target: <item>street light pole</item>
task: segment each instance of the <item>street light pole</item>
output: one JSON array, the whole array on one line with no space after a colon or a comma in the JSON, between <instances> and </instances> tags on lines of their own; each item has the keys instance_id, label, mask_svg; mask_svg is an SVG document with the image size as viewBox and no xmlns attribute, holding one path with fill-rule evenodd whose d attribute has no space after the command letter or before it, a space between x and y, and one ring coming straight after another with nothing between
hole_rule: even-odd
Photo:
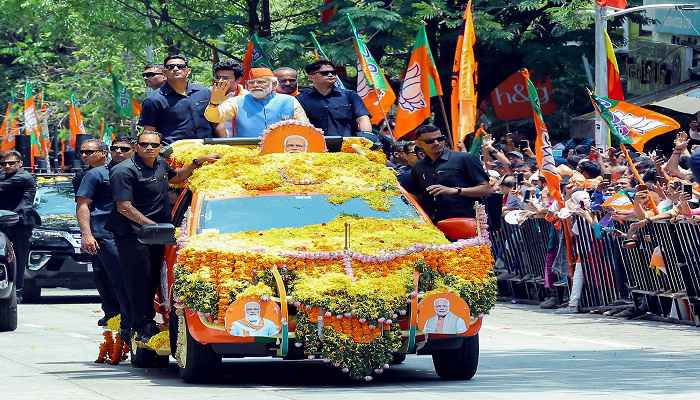
<instances>
[{"instance_id":1,"label":"street light pole","mask_svg":"<svg viewBox=\"0 0 700 400\"><path fill-rule=\"evenodd\" d=\"M595 95L604 97L608 97L607 66L607 53L605 39L605 34L607 27L607 20L613 18L635 12L653 9L665 9L669 8L682 9L694 9L692 4L685 3L681 4L655 4L639 6L611 12L608 12L608 7L595 5ZM601 118L597 114L595 122L595 145L605 150L608 146L608 127Z\"/></svg>"},{"instance_id":2,"label":"street light pole","mask_svg":"<svg viewBox=\"0 0 700 400\"><path fill-rule=\"evenodd\" d=\"M606 13L607 7L596 5L595 14L595 92L596 96L607 97L608 93L607 72L607 55L605 39L605 33L607 29L607 22ZM595 146L605 150L608 146L608 127L600 116L596 113L595 126Z\"/></svg>"}]
</instances>

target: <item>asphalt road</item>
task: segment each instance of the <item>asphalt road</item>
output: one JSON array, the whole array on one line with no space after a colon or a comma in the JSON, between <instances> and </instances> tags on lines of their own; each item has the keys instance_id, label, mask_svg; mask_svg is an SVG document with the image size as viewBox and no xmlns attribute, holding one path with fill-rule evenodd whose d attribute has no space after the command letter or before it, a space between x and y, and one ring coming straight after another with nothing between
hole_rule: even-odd
<instances>
[{"instance_id":1,"label":"asphalt road","mask_svg":"<svg viewBox=\"0 0 700 400\"><path fill-rule=\"evenodd\" d=\"M434 374L430 356L409 356L404 364L391 368L372 383L349 382L338 373L317 361L286 362L269 359L245 359L226 361L223 377L215 383L206 385L187 385L178 378L174 361L165 369L134 370L128 363L116 367L94 364L100 333L95 321L101 316L93 291L48 290L42 304L21 305L19 329L13 333L0 333L0 399L98 400L199 399L399 399L403 400L418 399L565 399L700 399L700 328L643 321L628 321L607 317L584 315L567 316L557 315L529 306L499 304L486 321L481 334L481 360L478 373L471 382L443 382Z\"/></svg>"}]
</instances>

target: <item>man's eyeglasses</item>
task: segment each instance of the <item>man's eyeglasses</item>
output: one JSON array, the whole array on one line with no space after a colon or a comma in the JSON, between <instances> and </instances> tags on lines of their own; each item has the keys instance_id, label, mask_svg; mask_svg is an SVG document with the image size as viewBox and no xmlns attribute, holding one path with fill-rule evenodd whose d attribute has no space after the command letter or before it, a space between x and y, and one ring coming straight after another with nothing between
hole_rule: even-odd
<instances>
[{"instance_id":1,"label":"man's eyeglasses","mask_svg":"<svg viewBox=\"0 0 700 400\"><path fill-rule=\"evenodd\" d=\"M169 64L165 65L165 68L169 70L173 70L173 69L177 68L181 70L188 68L187 64Z\"/></svg>"},{"instance_id":2,"label":"man's eyeglasses","mask_svg":"<svg viewBox=\"0 0 700 400\"><path fill-rule=\"evenodd\" d=\"M444 136L440 136L435 138L424 140L420 140L427 144L432 144L436 142L442 142L446 141L446 137Z\"/></svg>"},{"instance_id":3,"label":"man's eyeglasses","mask_svg":"<svg viewBox=\"0 0 700 400\"><path fill-rule=\"evenodd\" d=\"M151 78L158 75L162 75L162 73L150 72L146 72L148 73L143 73L142 76L144 78Z\"/></svg>"},{"instance_id":4,"label":"man's eyeglasses","mask_svg":"<svg viewBox=\"0 0 700 400\"><path fill-rule=\"evenodd\" d=\"M115 152L120 152L125 153L130 151L131 149L131 147L127 146L110 146L110 151Z\"/></svg>"},{"instance_id":5,"label":"man's eyeglasses","mask_svg":"<svg viewBox=\"0 0 700 400\"><path fill-rule=\"evenodd\" d=\"M162 145L160 143L146 142L139 142L138 145L143 148L151 148L156 149L154 148L158 148Z\"/></svg>"},{"instance_id":6,"label":"man's eyeglasses","mask_svg":"<svg viewBox=\"0 0 700 400\"><path fill-rule=\"evenodd\" d=\"M101 150L81 150L79 151L81 155L88 156L93 155L93 154L101 152Z\"/></svg>"},{"instance_id":7,"label":"man's eyeglasses","mask_svg":"<svg viewBox=\"0 0 700 400\"><path fill-rule=\"evenodd\" d=\"M0 165L5 166L12 166L19 163L21 161L17 160L13 160L9 161L0 161Z\"/></svg>"},{"instance_id":8,"label":"man's eyeglasses","mask_svg":"<svg viewBox=\"0 0 700 400\"><path fill-rule=\"evenodd\" d=\"M336 72L331 70L328 70L324 71L318 71L314 73L320 75L325 76L335 76L336 74Z\"/></svg>"},{"instance_id":9,"label":"man's eyeglasses","mask_svg":"<svg viewBox=\"0 0 700 400\"><path fill-rule=\"evenodd\" d=\"M247 85L252 86L263 86L268 84L269 82L268 80L264 79L260 79L256 80L249 80L247 81Z\"/></svg>"}]
</instances>

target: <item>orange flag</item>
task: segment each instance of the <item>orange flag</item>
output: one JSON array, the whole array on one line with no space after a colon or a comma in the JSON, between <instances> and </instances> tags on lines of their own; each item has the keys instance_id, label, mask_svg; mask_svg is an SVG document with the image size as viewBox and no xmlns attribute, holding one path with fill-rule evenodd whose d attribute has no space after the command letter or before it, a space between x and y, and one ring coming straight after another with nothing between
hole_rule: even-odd
<instances>
[{"instance_id":1,"label":"orange flag","mask_svg":"<svg viewBox=\"0 0 700 400\"><path fill-rule=\"evenodd\" d=\"M608 98L616 100L624 100L624 93L620 77L619 67L618 66L612 43L606 30L605 35L607 58L607 70Z\"/></svg>"},{"instance_id":2,"label":"orange flag","mask_svg":"<svg viewBox=\"0 0 700 400\"><path fill-rule=\"evenodd\" d=\"M7 104L6 111L1 125L0 126L0 151L5 151L13 149L15 146L14 136L12 134L12 128L15 117L13 110L13 102L9 101Z\"/></svg>"},{"instance_id":3,"label":"orange flag","mask_svg":"<svg viewBox=\"0 0 700 400\"><path fill-rule=\"evenodd\" d=\"M650 263L649 267L656 271L658 276L662 272L667 274L667 271L663 255L660 246L656 246L654 249L650 259Z\"/></svg>"},{"instance_id":4,"label":"orange flag","mask_svg":"<svg viewBox=\"0 0 700 400\"><path fill-rule=\"evenodd\" d=\"M627 0L596 0L597 4L602 7L604 6L607 7L611 7L620 9L624 9L627 8Z\"/></svg>"},{"instance_id":5,"label":"orange flag","mask_svg":"<svg viewBox=\"0 0 700 400\"><path fill-rule=\"evenodd\" d=\"M553 157L552 148L547 128L544 122L538 92L535 86L530 79L528 70L524 68L521 72L523 76L533 111L533 117L536 130L536 140L535 144L537 165L541 174L545 178L550 196L556 200L560 207L564 208L564 201L560 191L561 176L559 174Z\"/></svg>"},{"instance_id":6,"label":"orange flag","mask_svg":"<svg viewBox=\"0 0 700 400\"><path fill-rule=\"evenodd\" d=\"M139 117L142 111L142 107L140 102L135 98L132 97L131 101L132 109L132 113L135 118Z\"/></svg>"},{"instance_id":7,"label":"orange flag","mask_svg":"<svg viewBox=\"0 0 700 400\"><path fill-rule=\"evenodd\" d=\"M442 95L442 90L437 70L429 46L425 27L421 26L418 32L398 99L398 104L396 116L395 138L399 139L416 128L431 116L430 97Z\"/></svg>"},{"instance_id":8,"label":"orange flag","mask_svg":"<svg viewBox=\"0 0 700 400\"><path fill-rule=\"evenodd\" d=\"M458 44L453 67L453 93L451 97L451 105L453 125L453 146L455 150L465 136L475 131L477 108L477 95L475 87L477 79L477 64L474 53L474 47L476 43L476 37L472 12L472 0L469 0L464 12L464 31L458 40Z\"/></svg>"},{"instance_id":9,"label":"orange flag","mask_svg":"<svg viewBox=\"0 0 700 400\"><path fill-rule=\"evenodd\" d=\"M85 129L83 124L81 112L73 94L71 94L69 104L69 124L70 136L70 145L76 151L77 135L82 134L86 134Z\"/></svg>"}]
</instances>

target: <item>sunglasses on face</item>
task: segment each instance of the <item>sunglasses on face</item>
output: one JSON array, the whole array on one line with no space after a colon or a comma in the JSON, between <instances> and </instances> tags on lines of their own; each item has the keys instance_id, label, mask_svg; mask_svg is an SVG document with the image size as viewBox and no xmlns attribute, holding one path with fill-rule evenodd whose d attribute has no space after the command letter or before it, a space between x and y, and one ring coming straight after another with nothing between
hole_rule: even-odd
<instances>
[{"instance_id":1,"label":"sunglasses on face","mask_svg":"<svg viewBox=\"0 0 700 400\"><path fill-rule=\"evenodd\" d=\"M0 162L0 165L5 166L12 166L19 163L19 161L18 160L14 160L12 161L4 161Z\"/></svg>"},{"instance_id":2,"label":"sunglasses on face","mask_svg":"<svg viewBox=\"0 0 700 400\"><path fill-rule=\"evenodd\" d=\"M335 71L329 70L325 71L318 71L314 74L325 76L334 76L336 75Z\"/></svg>"},{"instance_id":3,"label":"sunglasses on face","mask_svg":"<svg viewBox=\"0 0 700 400\"><path fill-rule=\"evenodd\" d=\"M167 64L169 65L165 65L165 68L169 70L173 70L176 68L180 69L181 70L185 69L188 67L187 64Z\"/></svg>"},{"instance_id":4,"label":"sunglasses on face","mask_svg":"<svg viewBox=\"0 0 700 400\"><path fill-rule=\"evenodd\" d=\"M127 146L110 146L110 150L113 152L120 152L125 153L130 151L131 149L131 147Z\"/></svg>"},{"instance_id":5,"label":"sunglasses on face","mask_svg":"<svg viewBox=\"0 0 700 400\"><path fill-rule=\"evenodd\" d=\"M142 74L143 78L151 78L158 75L162 75L162 73L148 72Z\"/></svg>"},{"instance_id":6,"label":"sunglasses on face","mask_svg":"<svg viewBox=\"0 0 700 400\"><path fill-rule=\"evenodd\" d=\"M434 138L425 140L421 140L426 144L432 144L436 142L443 142L447 139L446 138L445 136L441 136Z\"/></svg>"},{"instance_id":7,"label":"sunglasses on face","mask_svg":"<svg viewBox=\"0 0 700 400\"><path fill-rule=\"evenodd\" d=\"M160 143L146 142L139 142L138 145L143 148L151 148L156 149L154 148L158 148L162 145Z\"/></svg>"},{"instance_id":8,"label":"sunglasses on face","mask_svg":"<svg viewBox=\"0 0 700 400\"><path fill-rule=\"evenodd\" d=\"M80 150L80 154L85 156L89 156L94 154L97 153L102 152L99 150Z\"/></svg>"}]
</instances>

